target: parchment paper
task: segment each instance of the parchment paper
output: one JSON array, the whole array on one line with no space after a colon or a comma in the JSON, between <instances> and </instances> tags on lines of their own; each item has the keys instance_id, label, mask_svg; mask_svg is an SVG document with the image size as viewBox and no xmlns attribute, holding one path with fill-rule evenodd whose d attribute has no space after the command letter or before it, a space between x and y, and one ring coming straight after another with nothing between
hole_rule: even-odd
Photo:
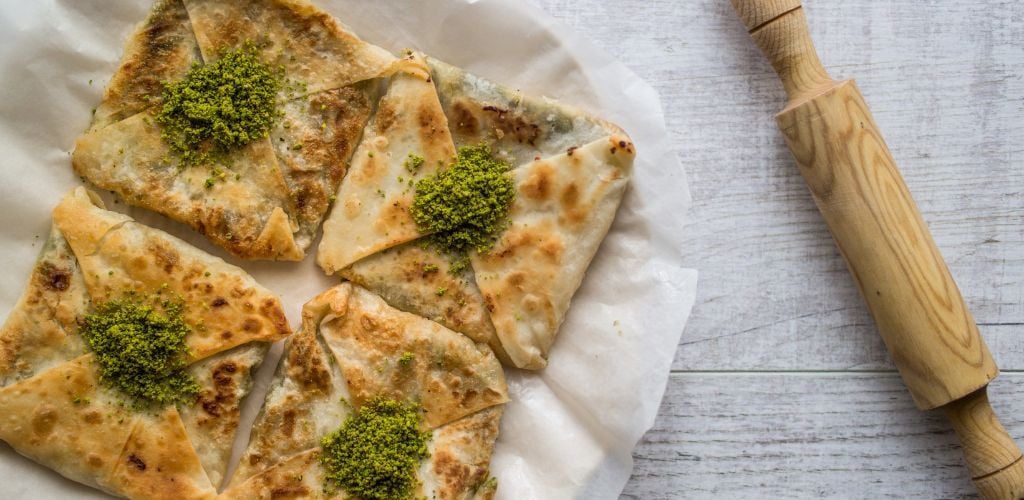
<instances>
[{"instance_id":1,"label":"parchment paper","mask_svg":"<svg viewBox=\"0 0 1024 500\"><path fill-rule=\"evenodd\" d=\"M685 176L672 149L656 92L620 63L524 3L516 0L403 0L397 1L315 0L365 39L390 49L415 48L499 82L584 107L623 126L638 147L635 175L617 218L572 305L544 372L509 372L510 396L493 461L493 472L499 479L499 499L616 498L632 470L631 450L655 419L681 331L693 304L697 273L680 267L685 215L690 202ZM79 180L70 169L69 150L85 127L122 53L124 40L149 11L149 0L42 0L0 3L0 248L5 272L0 287L0 314L6 315L20 295L50 224L50 210ZM116 204L107 196L109 207L167 231L250 271L259 281L282 296L292 325L298 325L301 304L338 281L324 276L310 255L303 263L247 263L233 259L185 227L148 212ZM4 443L0 447L0 498L105 497L22 458ZM281 349L277 346L261 369L246 408L236 452L247 442L249 424L260 404Z\"/></svg>"}]
</instances>

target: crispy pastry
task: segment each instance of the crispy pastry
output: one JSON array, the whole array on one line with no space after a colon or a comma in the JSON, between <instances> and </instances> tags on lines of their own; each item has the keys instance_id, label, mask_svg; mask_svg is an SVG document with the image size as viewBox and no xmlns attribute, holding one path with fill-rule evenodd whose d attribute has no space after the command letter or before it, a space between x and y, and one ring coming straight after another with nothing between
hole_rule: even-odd
<instances>
[{"instance_id":1,"label":"crispy pastry","mask_svg":"<svg viewBox=\"0 0 1024 500\"><path fill-rule=\"evenodd\" d=\"M125 216L107 211L95 195L80 187L69 193L54 211L54 227L35 267L25 293L0 331L0 438L22 454L74 480L117 495L133 498L213 498L225 472L238 422L240 404L250 387L250 373L262 360L270 343L291 333L278 299L242 270L206 254L165 233L144 226ZM188 370L200 388L194 402L140 411L126 405L117 389L101 383L96 357L82 337L79 324L97 303L158 290L185 302L184 319L191 331L184 339L189 349Z\"/></svg>"},{"instance_id":2,"label":"crispy pastry","mask_svg":"<svg viewBox=\"0 0 1024 500\"><path fill-rule=\"evenodd\" d=\"M390 78L388 90L378 105L376 113L364 132L351 167L338 192L335 208L324 223L324 236L318 248L317 263L329 273L345 268L361 258L422 236L408 210L413 200L415 181L435 172L448 163L455 153L446 119L424 64L413 55L403 59L403 69Z\"/></svg>"},{"instance_id":3,"label":"crispy pastry","mask_svg":"<svg viewBox=\"0 0 1024 500\"><path fill-rule=\"evenodd\" d=\"M625 135L613 135L557 155L532 162L513 171L518 192L509 212L509 227L500 236L492 250L483 254L471 251L471 261L477 283L502 346L516 366L531 369L543 368L547 362L547 355L572 298L601 242L610 227L625 190L634 157L634 146Z\"/></svg>"},{"instance_id":4,"label":"crispy pastry","mask_svg":"<svg viewBox=\"0 0 1024 500\"><path fill-rule=\"evenodd\" d=\"M320 461L320 439L341 425L353 410L378 397L418 403L422 409L422 429L433 434L429 444L430 457L422 461L417 471L416 498L490 498L494 492L493 482L488 482L490 458L502 411L508 397L502 368L488 348L478 346L468 338L421 317L396 310L372 293L346 282L323 293L304 306L302 331L291 337L264 406L255 423L248 448L223 497L230 498L272 498L275 492L288 491L291 495L303 497L323 496L325 470Z\"/></svg>"},{"instance_id":5,"label":"crispy pastry","mask_svg":"<svg viewBox=\"0 0 1024 500\"><path fill-rule=\"evenodd\" d=\"M88 132L78 139L72 161L76 172L97 186L117 193L130 204L145 207L187 224L237 256L249 259L301 260L329 206L377 96L377 79L389 73L396 60L386 51L357 39L330 16L303 0L214 1L210 0L158 0L149 17L129 39L123 60L107 88ZM249 43L258 47L262 63L283 68L285 79L302 88L286 87L279 92L281 118L268 136L254 141L209 165L182 165L180 157L160 138L164 127L157 122L165 82L179 82L193 66L214 63L224 50L237 49Z\"/></svg>"},{"instance_id":6,"label":"crispy pastry","mask_svg":"<svg viewBox=\"0 0 1024 500\"><path fill-rule=\"evenodd\" d=\"M586 270L615 217L632 170L635 148L627 135L616 126L571 107L547 99L531 97L476 76L432 58L416 54L410 58L427 63L435 92L420 93L421 109L431 109L429 125L446 122L451 134L442 136L458 147L486 144L494 155L511 165L517 193L509 212L507 228L499 234L495 247L485 254L470 252L470 271L455 277L448 273L450 258L425 244L409 213L415 189L394 180L404 178L400 162L408 152L417 153L416 145L403 142L396 153L364 158L358 152L355 160L378 177L371 185L355 188L361 181L356 166L343 183L339 203L328 218L318 257L321 267L373 290L398 308L433 319L480 342L489 344L502 361L520 368L539 369L546 366L548 352ZM383 140L367 131L360 146L361 151L377 143L393 146L395 137L427 137L430 130L412 121L398 124ZM361 203L387 208L387 216L375 217L371 227L364 221L355 228L339 223ZM372 199L373 185L379 190L379 201ZM448 120L432 118L441 112Z\"/></svg>"}]
</instances>

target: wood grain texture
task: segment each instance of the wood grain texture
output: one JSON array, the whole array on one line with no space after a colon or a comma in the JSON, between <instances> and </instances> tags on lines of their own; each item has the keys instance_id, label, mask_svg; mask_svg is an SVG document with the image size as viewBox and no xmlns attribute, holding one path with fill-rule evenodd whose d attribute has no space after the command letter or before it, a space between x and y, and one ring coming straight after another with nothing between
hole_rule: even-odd
<instances>
[{"instance_id":1,"label":"wood grain texture","mask_svg":"<svg viewBox=\"0 0 1024 500\"><path fill-rule=\"evenodd\" d=\"M893 367L772 117L787 97L771 67L753 44L728 2L713 0L671 1L545 0L539 3L546 11L609 50L632 54L625 62L661 92L669 128L690 181L694 204L690 212L686 265L701 270L698 301L682 339L675 370L875 370ZM1020 326L1024 324L1024 224L1024 119L1024 66L1020 46L1024 44L1024 5L1012 0L972 3L947 2L926 10L912 0L812 0L804 5L819 52L834 77L855 76L900 168L1001 369L1024 369L1024 343L1019 342Z\"/></svg>"},{"instance_id":2,"label":"wood grain texture","mask_svg":"<svg viewBox=\"0 0 1024 500\"><path fill-rule=\"evenodd\" d=\"M732 0L732 4L738 15L743 21L752 39L764 54L778 75L790 99L792 106L819 93L817 89L829 88L835 83L822 66L810 35L802 6L798 0L785 2L778 0Z\"/></svg>"},{"instance_id":3,"label":"wood grain texture","mask_svg":"<svg viewBox=\"0 0 1024 500\"><path fill-rule=\"evenodd\" d=\"M974 489L955 434L942 412L919 412L911 402L897 373L865 373L824 372L755 374L673 373L659 420L635 452L636 470L623 496L637 499L726 498L975 498ZM990 391L996 409L1011 434L1024 435L1024 374L1006 373L991 384Z\"/></svg>"},{"instance_id":4,"label":"wood grain texture","mask_svg":"<svg viewBox=\"0 0 1024 500\"><path fill-rule=\"evenodd\" d=\"M753 39L778 74L789 98L784 110L775 116L777 123L818 208L837 245L895 363L919 408L931 410L983 388L999 372L931 235L854 80L833 81L821 64L799 2L782 11L777 2L769 0L732 0L733 5ZM766 13L775 17L751 15L755 12Z\"/></svg>"},{"instance_id":5,"label":"wood grain texture","mask_svg":"<svg viewBox=\"0 0 1024 500\"><path fill-rule=\"evenodd\" d=\"M801 4L800 0L732 0L732 4L740 18L741 22L746 26L748 32L753 32L774 20L793 10L800 8Z\"/></svg>"},{"instance_id":6,"label":"wood grain texture","mask_svg":"<svg viewBox=\"0 0 1024 500\"><path fill-rule=\"evenodd\" d=\"M784 89L730 6L724 0L530 0L606 50L629 55L624 62L658 89L693 195L684 265L701 271L696 307L681 340L659 423L635 451L635 472L625 496L636 498L752 497L941 498L972 497L973 489L951 426L941 413L918 413L894 371L888 354L772 118L786 99ZM990 386L992 402L1012 437L1024 438L1020 415L1024 377L1010 372L1024 369L1024 54L1024 4L1015 0L922 3L916 0L804 0L804 9L823 63L836 78L855 77L939 247L1003 375Z\"/></svg>"},{"instance_id":7,"label":"wood grain texture","mask_svg":"<svg viewBox=\"0 0 1024 500\"><path fill-rule=\"evenodd\" d=\"M814 98L792 90L790 104L775 117L812 195L837 244L891 354L917 405L923 409L932 409L965 396L985 386L999 372L942 257L933 240L869 110L854 81L846 79Z\"/></svg>"},{"instance_id":8,"label":"wood grain texture","mask_svg":"<svg viewBox=\"0 0 1024 500\"><path fill-rule=\"evenodd\" d=\"M1013 439L1001 424L990 405L986 389L982 389L948 405L943 408L961 442L966 464L979 494L986 499L1007 499L1014 500L1024 497L1024 462L1021 451Z\"/></svg>"}]
</instances>

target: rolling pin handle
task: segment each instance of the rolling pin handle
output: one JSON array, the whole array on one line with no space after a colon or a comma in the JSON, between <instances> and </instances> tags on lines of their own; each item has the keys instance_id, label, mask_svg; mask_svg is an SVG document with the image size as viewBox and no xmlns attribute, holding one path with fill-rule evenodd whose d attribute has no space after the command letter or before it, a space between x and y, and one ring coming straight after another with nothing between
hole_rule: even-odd
<instances>
[{"instance_id":1,"label":"rolling pin handle","mask_svg":"<svg viewBox=\"0 0 1024 500\"><path fill-rule=\"evenodd\" d=\"M983 388L943 407L961 441L965 458L973 481L982 497L986 499L1015 499L1024 498L1024 462L1021 451L999 421L989 403L986 389Z\"/></svg>"},{"instance_id":2,"label":"rolling pin handle","mask_svg":"<svg viewBox=\"0 0 1024 500\"><path fill-rule=\"evenodd\" d=\"M781 78L790 100L786 108L775 117L817 204L841 252L919 409L944 408L963 444L965 458L978 491L987 499L1015 499L1024 497L1024 460L1021 452L996 417L989 404L985 387L999 373L976 325L911 196L854 81L834 82L822 66L811 39L800 0L731 0L748 31Z\"/></svg>"},{"instance_id":3,"label":"rolling pin handle","mask_svg":"<svg viewBox=\"0 0 1024 500\"><path fill-rule=\"evenodd\" d=\"M800 0L732 0L733 7L739 15L752 38L770 62L784 85L791 106L820 94L836 84L822 65L813 43Z\"/></svg>"}]
</instances>

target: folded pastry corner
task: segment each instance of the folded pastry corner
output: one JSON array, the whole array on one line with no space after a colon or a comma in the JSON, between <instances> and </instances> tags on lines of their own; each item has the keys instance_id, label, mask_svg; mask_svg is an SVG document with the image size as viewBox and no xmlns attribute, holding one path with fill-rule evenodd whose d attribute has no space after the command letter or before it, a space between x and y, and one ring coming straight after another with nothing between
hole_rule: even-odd
<instances>
[{"instance_id":1,"label":"folded pastry corner","mask_svg":"<svg viewBox=\"0 0 1024 500\"><path fill-rule=\"evenodd\" d=\"M305 0L252 0L233 2L202 0L157 0L148 18L130 36L120 65L107 86L88 131L77 140L71 163L80 176L102 189L113 191L129 204L153 210L188 225L234 255L246 259L301 260L323 220L375 100L379 79L395 71L397 59L386 51L361 40L328 15Z\"/></svg>"},{"instance_id":2,"label":"folded pastry corner","mask_svg":"<svg viewBox=\"0 0 1024 500\"><path fill-rule=\"evenodd\" d=\"M291 332L278 298L253 280L247 273L160 231L139 224L127 216L105 210L96 195L81 187L73 189L54 209L54 226L35 266L23 296L0 329L0 437L21 454L73 480L121 496L133 498L213 498L226 469L239 420L241 403L251 387L251 372L261 363L270 343L287 337ZM179 390L180 396L164 397Z\"/></svg>"},{"instance_id":3,"label":"folded pastry corner","mask_svg":"<svg viewBox=\"0 0 1024 500\"><path fill-rule=\"evenodd\" d=\"M282 360L239 467L223 495L227 498L267 498L282 490L297 496L353 496L333 478L329 448L325 448L325 438L387 401L413 409L418 430L429 435L424 456L413 461L411 469L392 472L409 475L411 492L416 498L488 498L493 495L494 482L489 480L489 464L504 403L509 401L503 371L493 352L462 335L427 319L397 310L369 291L345 282L317 296L303 307L303 329L288 340ZM377 436L380 442L388 442L387 433ZM376 454L372 447L362 453ZM380 481L390 481L386 475Z\"/></svg>"},{"instance_id":4,"label":"folded pastry corner","mask_svg":"<svg viewBox=\"0 0 1024 500\"><path fill-rule=\"evenodd\" d=\"M391 306L432 319L491 347L504 363L524 369L542 369L578 286L613 221L631 175L636 150L631 140L619 127L576 108L549 99L533 97L482 78L423 54L411 53L402 60L429 69L428 79L395 75L376 116L372 117L325 227L317 258L321 267L380 294ZM434 242L447 236L423 226L413 214L424 184L457 168L463 156L502 162L515 190L490 248L472 249L463 256ZM491 194L477 185L445 185L449 191L477 193L451 197L477 207L489 207ZM452 202L435 211L443 218L454 219L463 208ZM476 173L456 174L462 182L473 183L480 176ZM429 204L445 199L435 193ZM398 107L417 113L396 114Z\"/></svg>"}]
</instances>

